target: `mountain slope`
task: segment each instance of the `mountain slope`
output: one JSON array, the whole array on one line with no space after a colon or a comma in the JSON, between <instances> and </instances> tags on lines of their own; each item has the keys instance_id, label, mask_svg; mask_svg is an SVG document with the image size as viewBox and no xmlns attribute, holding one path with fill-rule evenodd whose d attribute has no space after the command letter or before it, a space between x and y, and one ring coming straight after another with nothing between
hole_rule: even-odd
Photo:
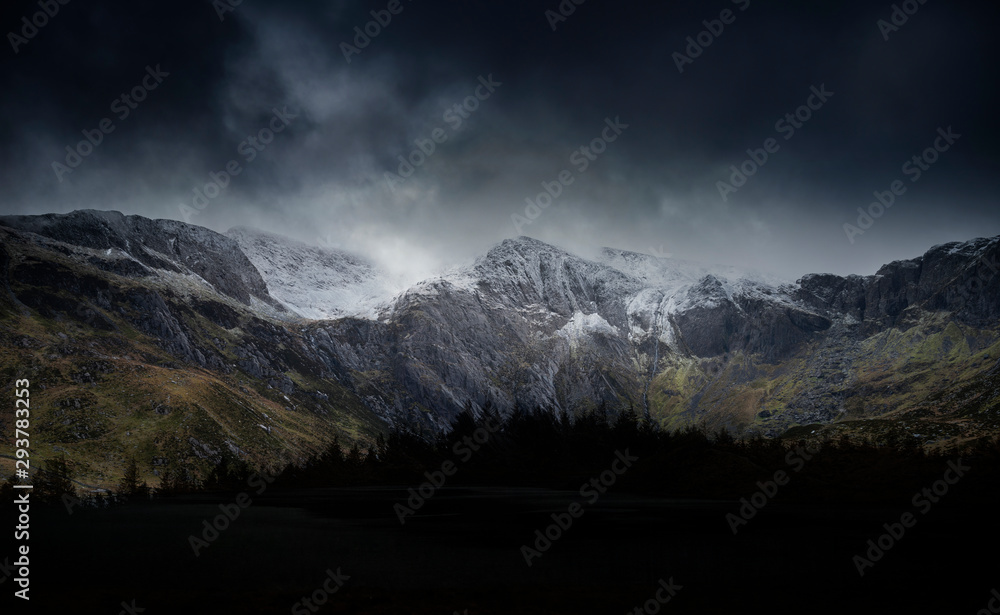
<instances>
[{"instance_id":1,"label":"mountain slope","mask_svg":"<svg viewBox=\"0 0 1000 615\"><path fill-rule=\"evenodd\" d=\"M997 258L997 239L934 247L922 258L888 264L872 277L807 276L794 285L732 270L714 270L621 251L605 251L600 262L587 261L532 239L507 240L464 270L417 285L396 300L385 321L364 326L376 339L354 337L357 324L328 326L326 331L350 357L358 367L394 385L400 399L450 418L467 398L480 405L488 398L507 411L518 405L578 410L605 404L612 408L634 407L662 424L677 427L693 423L778 435L797 425L825 424L916 408L936 392L979 377L997 364L989 349L997 342L997 279L984 273ZM952 334L966 338L968 350L944 365L940 356L927 365L922 344L950 343ZM921 386L907 385L905 394L894 388L873 389L899 370L920 371ZM899 347L885 357L877 340L900 335L926 341ZM973 433L985 426L971 423L966 426Z\"/></svg>"},{"instance_id":2,"label":"mountain slope","mask_svg":"<svg viewBox=\"0 0 1000 615\"><path fill-rule=\"evenodd\" d=\"M888 264L871 276L808 275L793 283L746 272L608 249L592 261L530 238L507 239L470 264L395 293L383 274L363 258L247 229L234 229L225 236L195 226L85 210L68 215L0 218L0 343L5 384L24 376L38 383L40 449L48 456L63 448L84 456L99 475L121 449L159 458L198 459L206 468L224 455L257 459L300 459L335 435L364 442L395 425L444 430L468 402L478 409L490 401L502 412L535 406L573 414L602 407L612 412L630 408L669 429L692 425L765 435L814 436L843 432L880 441L943 443L997 433L1000 362L1000 237L936 246L920 257Z\"/></svg>"},{"instance_id":3,"label":"mountain slope","mask_svg":"<svg viewBox=\"0 0 1000 615\"><path fill-rule=\"evenodd\" d=\"M62 244L91 250L90 263L108 272L134 276L157 275L170 279L169 273L188 277L246 305L252 305L254 299L281 310L268 293L267 286L257 270L235 243L223 236L201 227L170 220L151 220L138 216L125 216L118 212L83 210L64 215L20 216L0 216L0 225L54 240L53 247Z\"/></svg>"},{"instance_id":4,"label":"mountain slope","mask_svg":"<svg viewBox=\"0 0 1000 615\"><path fill-rule=\"evenodd\" d=\"M345 440L369 441L388 427L305 347L280 305L271 298L256 270L230 240L202 229L151 224L147 221L115 227L122 219L82 212L42 225L13 221L20 229L31 228L47 236L0 224L0 357L1 388L9 393L17 378L31 381L32 459L36 467L46 459L66 452L81 482L110 487L129 456L137 457L150 484L156 484L155 471L193 472L203 478L224 458L245 460L259 467L275 467L316 454L336 435ZM0 413L0 423L12 428L14 417L11 404ZM148 246L175 247L176 252L156 252ZM77 237L73 228L95 234Z\"/></svg>"},{"instance_id":5,"label":"mountain slope","mask_svg":"<svg viewBox=\"0 0 1000 615\"><path fill-rule=\"evenodd\" d=\"M375 317L379 308L383 306L400 290L389 283L387 275L364 258L342 251L311 246L276 235L241 227L227 231L226 236L234 240L265 280L270 294L291 310L307 319L323 320L349 316Z\"/></svg>"}]
</instances>

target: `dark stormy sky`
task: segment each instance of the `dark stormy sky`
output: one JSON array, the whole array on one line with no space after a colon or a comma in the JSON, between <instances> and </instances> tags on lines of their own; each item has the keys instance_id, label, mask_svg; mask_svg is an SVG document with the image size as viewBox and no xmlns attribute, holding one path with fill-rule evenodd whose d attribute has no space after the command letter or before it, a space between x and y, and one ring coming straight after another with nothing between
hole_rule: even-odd
<instances>
[{"instance_id":1,"label":"dark stormy sky","mask_svg":"<svg viewBox=\"0 0 1000 615\"><path fill-rule=\"evenodd\" d=\"M559 11L559 1L401 1L390 21L347 61L343 47L390 2L243 1L234 7L204 0L165 3L70 0L45 20L37 2L11 2L2 11L6 46L0 54L0 213L66 212L82 208L112 209L157 218L184 219L181 204L194 208L194 192L234 160L240 172L189 220L219 231L242 224L365 253L414 276L476 255L517 232L512 217L562 174L573 181L520 232L586 254L599 245L756 268L792 278L808 272L873 273L882 262L919 255L933 244L999 234L998 194L997 4L978 1L904 3L913 13L896 29L879 28L895 11L891 2L768 3L761 0L638 3L586 0L553 28L545 11ZM718 184L770 137L778 147L743 186L722 198ZM851 243L844 227L897 179L906 190ZM679 72L678 54L727 8L729 24ZM385 176L436 134L441 141L406 181L390 184ZM936 143L949 148L917 174L911 159ZM496 84L486 100L470 98L490 75ZM948 145L937 132L948 127L961 136ZM100 145L78 147L86 129ZM797 110L806 121L776 123ZM824 100L811 96L813 86L833 93ZM614 120L629 127L604 130ZM270 143L246 143L255 134Z\"/></svg>"}]
</instances>

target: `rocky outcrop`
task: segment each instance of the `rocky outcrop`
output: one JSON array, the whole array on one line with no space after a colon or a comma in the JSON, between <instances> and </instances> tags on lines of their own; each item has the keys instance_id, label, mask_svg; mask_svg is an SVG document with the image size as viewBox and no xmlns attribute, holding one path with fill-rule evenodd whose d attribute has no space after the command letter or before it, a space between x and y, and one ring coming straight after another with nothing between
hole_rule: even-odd
<instances>
[{"instance_id":1,"label":"rocky outcrop","mask_svg":"<svg viewBox=\"0 0 1000 615\"><path fill-rule=\"evenodd\" d=\"M869 397L886 386L856 383L867 358L861 342L891 331L905 331L938 314L946 323L978 328L978 349L996 340L1000 311L1000 238L937 246L918 258L890 263L871 276L806 275L793 285L742 272L609 249L597 260L584 259L537 240L522 238L503 241L468 267L420 283L397 295L387 295L371 263L341 252L314 248L250 230L231 231L229 237L182 223L87 211L62 216L0 217L0 224L22 241L38 243L52 258L13 259L0 247L0 268L18 288L17 299L43 316L65 314L95 328L115 329L113 314L158 342L178 360L222 373L239 372L290 398L305 392L292 373L345 386L389 424L417 423L443 429L470 400L477 408L490 401L502 411L535 406L568 410L598 406L641 409L657 420L680 416L693 421L724 405L728 421L765 420L776 426L834 419L860 392ZM283 318L270 285L292 309L337 317L312 320ZM766 395L779 395L783 409L763 409ZM184 284L204 280L197 293ZM351 310L353 298L364 302L364 309ZM59 290L80 298L77 304Z\"/></svg>"},{"instance_id":2,"label":"rocky outcrop","mask_svg":"<svg viewBox=\"0 0 1000 615\"><path fill-rule=\"evenodd\" d=\"M176 273L189 272L203 279L220 293L250 306L251 296L276 307L281 306L271 298L261 275L232 239L204 228L170 220L152 220L138 216L126 216L118 212L84 210L66 214L51 214L39 216L0 216L0 225L41 236L75 246L105 251L104 255L91 257L91 263L104 270L128 277L141 277L147 273L147 268Z\"/></svg>"},{"instance_id":3,"label":"rocky outcrop","mask_svg":"<svg viewBox=\"0 0 1000 615\"><path fill-rule=\"evenodd\" d=\"M866 277L854 276L843 277L827 274L808 275L798 281L799 289L792 295L807 305L833 316L839 315L848 316L864 323L863 332L868 334L903 323L904 314L909 308L953 313L962 322L971 326L988 326L997 322L1000 315L1000 237L936 246L919 258L886 264L875 275Z\"/></svg>"}]
</instances>

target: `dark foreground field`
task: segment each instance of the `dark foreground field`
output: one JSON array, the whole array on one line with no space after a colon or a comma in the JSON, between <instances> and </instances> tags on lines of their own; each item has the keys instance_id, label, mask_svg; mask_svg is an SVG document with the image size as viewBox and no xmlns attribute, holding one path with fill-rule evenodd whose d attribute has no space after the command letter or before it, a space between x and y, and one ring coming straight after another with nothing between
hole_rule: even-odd
<instances>
[{"instance_id":1,"label":"dark foreground field","mask_svg":"<svg viewBox=\"0 0 1000 615\"><path fill-rule=\"evenodd\" d=\"M351 577L316 613L630 613L655 596L661 578L683 587L669 603L656 609L663 613L975 613L986 606L999 583L997 509L986 500L944 499L925 515L917 512L917 523L861 579L851 559L903 513L916 511L909 501L875 508L832 504L782 507L775 501L734 536L725 517L740 506L735 502L682 501L609 493L591 506L575 491L491 488L442 490L402 526L392 508L407 497L404 488L335 489L262 493L196 558L188 539L236 495L203 495L95 510L40 509L33 511L31 547L32 613L118 613L133 602L146 613L310 613L295 603L322 587L329 568ZM519 549L573 501L584 503L584 514L529 569Z\"/></svg>"}]
</instances>

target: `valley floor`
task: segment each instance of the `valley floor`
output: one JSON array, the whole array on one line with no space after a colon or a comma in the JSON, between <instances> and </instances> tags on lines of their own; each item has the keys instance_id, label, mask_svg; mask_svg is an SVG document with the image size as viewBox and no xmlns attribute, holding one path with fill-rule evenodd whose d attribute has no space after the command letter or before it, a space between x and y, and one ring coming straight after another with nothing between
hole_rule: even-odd
<instances>
[{"instance_id":1,"label":"valley floor","mask_svg":"<svg viewBox=\"0 0 1000 615\"><path fill-rule=\"evenodd\" d=\"M251 492L253 502L195 557L190 536L203 534L204 522L235 501L235 495L208 494L66 514L62 507L34 511L32 533L32 605L48 612L114 613L133 601L148 613L314 613L297 602L321 588L329 570L350 577L315 613L495 614L632 613L654 598L661 580L681 587L666 606L648 605L663 613L974 613L987 605L1000 582L994 565L1000 534L995 521L996 502L965 497L943 498L861 577L852 558L913 507L909 501L877 506L827 504L776 506L761 511L734 535L725 515L738 512L740 502L661 499L610 492L591 505L575 491L490 488L442 489L401 526L393 507L407 499L406 487ZM582 502L584 513L528 567L520 550L573 502Z\"/></svg>"}]
</instances>

